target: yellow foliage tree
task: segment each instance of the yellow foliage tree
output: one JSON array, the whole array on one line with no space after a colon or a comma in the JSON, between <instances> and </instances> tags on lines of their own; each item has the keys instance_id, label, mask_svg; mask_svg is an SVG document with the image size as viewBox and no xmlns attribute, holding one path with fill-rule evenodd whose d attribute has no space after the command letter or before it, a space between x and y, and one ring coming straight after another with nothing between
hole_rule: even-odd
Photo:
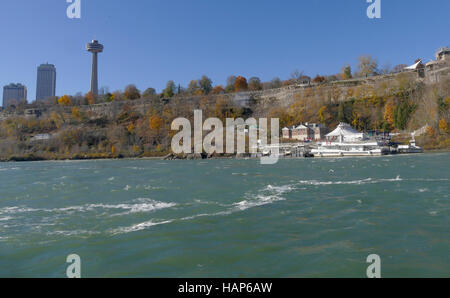
<instances>
[{"instance_id":1,"label":"yellow foliage tree","mask_svg":"<svg viewBox=\"0 0 450 298\"><path fill-rule=\"evenodd\" d=\"M449 124L443 117L439 122L439 128L441 132L443 132L448 133L449 131Z\"/></svg>"},{"instance_id":2,"label":"yellow foliage tree","mask_svg":"<svg viewBox=\"0 0 450 298\"><path fill-rule=\"evenodd\" d=\"M65 120L63 116L55 112L52 112L50 116L50 121L51 121L55 124L58 129L62 127L62 126L65 122Z\"/></svg>"},{"instance_id":3,"label":"yellow foliage tree","mask_svg":"<svg viewBox=\"0 0 450 298\"><path fill-rule=\"evenodd\" d=\"M73 107L72 110L72 117L77 120L80 121L81 121L83 117L82 116L80 109L77 107Z\"/></svg>"},{"instance_id":4,"label":"yellow foliage tree","mask_svg":"<svg viewBox=\"0 0 450 298\"><path fill-rule=\"evenodd\" d=\"M446 97L444 100L444 101L448 108L450 108L450 97Z\"/></svg>"},{"instance_id":5,"label":"yellow foliage tree","mask_svg":"<svg viewBox=\"0 0 450 298\"><path fill-rule=\"evenodd\" d=\"M395 105L393 101L388 101L390 102L386 103L384 111L384 118L385 122L391 125L391 127L394 123L394 117Z\"/></svg>"},{"instance_id":6,"label":"yellow foliage tree","mask_svg":"<svg viewBox=\"0 0 450 298\"><path fill-rule=\"evenodd\" d=\"M67 95L65 95L61 97L58 100L58 104L60 105L67 106L71 106L72 104L71 98Z\"/></svg>"},{"instance_id":7,"label":"yellow foliage tree","mask_svg":"<svg viewBox=\"0 0 450 298\"><path fill-rule=\"evenodd\" d=\"M327 108L326 106L322 106L319 110L319 122L323 124L324 122L325 124L325 112Z\"/></svg>"},{"instance_id":8,"label":"yellow foliage tree","mask_svg":"<svg viewBox=\"0 0 450 298\"><path fill-rule=\"evenodd\" d=\"M163 119L157 115L154 115L150 117L149 122L149 126L151 130L157 130L161 128L163 124Z\"/></svg>"}]
</instances>

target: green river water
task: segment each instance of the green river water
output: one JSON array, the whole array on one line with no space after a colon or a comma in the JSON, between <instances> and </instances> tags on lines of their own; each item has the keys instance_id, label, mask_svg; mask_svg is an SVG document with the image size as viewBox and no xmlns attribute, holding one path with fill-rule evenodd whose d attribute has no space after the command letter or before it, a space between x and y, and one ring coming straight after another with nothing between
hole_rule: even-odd
<instances>
[{"instance_id":1,"label":"green river water","mask_svg":"<svg viewBox=\"0 0 450 298\"><path fill-rule=\"evenodd\" d=\"M367 255L378 254L382 259L382 277L450 277L450 153L335 159L288 159L271 166L262 165L256 160L161 161L139 160L123 160L12 163L0 163L0 277L66 277L66 256L77 253L81 258L83 277L366 277Z\"/></svg>"}]
</instances>

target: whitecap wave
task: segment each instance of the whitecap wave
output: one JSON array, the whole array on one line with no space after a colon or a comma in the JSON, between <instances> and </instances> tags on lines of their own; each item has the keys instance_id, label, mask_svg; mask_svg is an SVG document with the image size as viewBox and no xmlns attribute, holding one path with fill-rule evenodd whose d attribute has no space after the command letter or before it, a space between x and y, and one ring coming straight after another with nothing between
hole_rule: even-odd
<instances>
[{"instance_id":1,"label":"whitecap wave","mask_svg":"<svg viewBox=\"0 0 450 298\"><path fill-rule=\"evenodd\" d=\"M145 198L139 198L131 204L88 204L80 206L72 206L60 208L52 209L37 209L25 207L24 206L18 207L7 207L0 209L0 214L15 214L35 212L62 213L85 212L89 212L94 211L97 209L118 209L130 211L127 213L141 213L154 211L162 209L171 208L177 205L174 203L169 203L157 201L151 199Z\"/></svg>"},{"instance_id":2,"label":"whitecap wave","mask_svg":"<svg viewBox=\"0 0 450 298\"><path fill-rule=\"evenodd\" d=\"M75 230L73 231L59 231L47 232L46 235L49 236L80 236L82 235L86 236L97 235L101 233L96 231L79 230Z\"/></svg>"},{"instance_id":3,"label":"whitecap wave","mask_svg":"<svg viewBox=\"0 0 450 298\"><path fill-rule=\"evenodd\" d=\"M176 206L176 203L169 203L157 201L151 199L145 198L139 198L134 202L139 202L134 204L115 204L117 205L109 204L92 204L81 206L75 206L57 209L53 209L53 211L74 211L85 212L92 211L96 209L118 209L127 210L131 213L138 213L149 212L169 208Z\"/></svg>"},{"instance_id":4,"label":"whitecap wave","mask_svg":"<svg viewBox=\"0 0 450 298\"><path fill-rule=\"evenodd\" d=\"M124 234L144 230L150 227L171 223L174 221L172 220L157 222L155 222L152 220L149 221L145 222L134 225L129 227L119 228L111 231L112 235Z\"/></svg>"},{"instance_id":5,"label":"whitecap wave","mask_svg":"<svg viewBox=\"0 0 450 298\"><path fill-rule=\"evenodd\" d=\"M135 232L159 225L191 220L203 217L226 216L237 212L241 212L252 208L266 205L285 200L282 196L285 193L295 189L292 185L276 186L269 185L262 189L256 196L254 195L248 194L246 200L229 205L227 210L214 213L197 214L197 215L190 216L177 219L172 219L164 221L156 222L152 220L130 226L131 227L123 227L110 231L114 235ZM205 203L199 200L196 200L197 203Z\"/></svg>"},{"instance_id":6,"label":"whitecap wave","mask_svg":"<svg viewBox=\"0 0 450 298\"><path fill-rule=\"evenodd\" d=\"M41 210L39 209L35 209L22 206L18 206L16 207L5 207L0 209L0 214L16 214L20 213L37 212Z\"/></svg>"},{"instance_id":7,"label":"whitecap wave","mask_svg":"<svg viewBox=\"0 0 450 298\"><path fill-rule=\"evenodd\" d=\"M256 196L252 195L248 195L247 199L236 203L232 205L238 210L243 211L252 208L266 205L274 203L279 201L283 201L286 199L282 195L287 192L294 190L295 188L290 185L276 186L269 185L261 191Z\"/></svg>"},{"instance_id":8,"label":"whitecap wave","mask_svg":"<svg viewBox=\"0 0 450 298\"><path fill-rule=\"evenodd\" d=\"M11 168L0 168L0 171L13 171L20 170L20 168L18 167L13 167Z\"/></svg>"},{"instance_id":9,"label":"whitecap wave","mask_svg":"<svg viewBox=\"0 0 450 298\"><path fill-rule=\"evenodd\" d=\"M327 181L309 180L305 180L299 181L300 184L305 185L323 186L324 185L355 185L372 184L388 182L396 182L405 181L399 176L398 176L394 179L377 179L369 178L360 180L342 181Z\"/></svg>"}]
</instances>

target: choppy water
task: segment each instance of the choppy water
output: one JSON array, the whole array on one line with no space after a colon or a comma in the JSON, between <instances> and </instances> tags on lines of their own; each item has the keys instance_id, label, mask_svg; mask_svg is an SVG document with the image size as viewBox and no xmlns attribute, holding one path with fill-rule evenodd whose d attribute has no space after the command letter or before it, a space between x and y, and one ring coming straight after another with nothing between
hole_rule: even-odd
<instances>
[{"instance_id":1,"label":"choppy water","mask_svg":"<svg viewBox=\"0 0 450 298\"><path fill-rule=\"evenodd\" d=\"M66 257L73 252L81 256L83 277L365 277L368 254L380 254L382 261L382 276L387 277L450 277L450 182L450 153L372 158L283 160L274 166L263 166L254 160L175 161L170 162L137 160L66 162L0 163L0 277L64 277L67 268Z\"/></svg>"}]
</instances>

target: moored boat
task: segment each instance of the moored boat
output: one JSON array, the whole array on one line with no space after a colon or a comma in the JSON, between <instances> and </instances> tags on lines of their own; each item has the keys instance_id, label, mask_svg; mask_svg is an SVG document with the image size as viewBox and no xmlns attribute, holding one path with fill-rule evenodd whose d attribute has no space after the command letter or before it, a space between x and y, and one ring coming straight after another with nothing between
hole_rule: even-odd
<instances>
[{"instance_id":1,"label":"moored boat","mask_svg":"<svg viewBox=\"0 0 450 298\"><path fill-rule=\"evenodd\" d=\"M379 142L372 142L350 143L336 143L332 142L330 143L323 143L316 149L314 149L310 152L316 157L346 157L369 156L380 156L390 154L390 149Z\"/></svg>"},{"instance_id":2,"label":"moored boat","mask_svg":"<svg viewBox=\"0 0 450 298\"><path fill-rule=\"evenodd\" d=\"M384 141L371 140L363 133L356 131L348 124L344 123L340 123L338 127L332 132L326 136L327 141L320 144L317 149L314 149L310 152L316 157L341 157L370 156L378 156L390 154L390 150Z\"/></svg>"}]
</instances>

